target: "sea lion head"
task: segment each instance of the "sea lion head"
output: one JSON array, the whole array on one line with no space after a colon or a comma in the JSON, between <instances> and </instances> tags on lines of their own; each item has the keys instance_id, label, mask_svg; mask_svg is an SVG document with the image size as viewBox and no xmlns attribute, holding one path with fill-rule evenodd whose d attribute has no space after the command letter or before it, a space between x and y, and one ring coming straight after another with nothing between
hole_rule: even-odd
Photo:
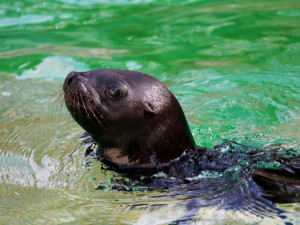
<instances>
[{"instance_id":1,"label":"sea lion head","mask_svg":"<svg viewBox=\"0 0 300 225\"><path fill-rule=\"evenodd\" d=\"M104 158L120 165L146 165L155 166L169 162L178 157L185 151L194 148L195 144L183 112L178 102L174 96L165 85L155 78L149 75L134 71L130 71L107 69L101 69L84 72L70 72L66 78L63 86L65 102L70 113L77 123L90 134L95 142L99 145L101 150L100 155Z\"/></svg>"}]
</instances>

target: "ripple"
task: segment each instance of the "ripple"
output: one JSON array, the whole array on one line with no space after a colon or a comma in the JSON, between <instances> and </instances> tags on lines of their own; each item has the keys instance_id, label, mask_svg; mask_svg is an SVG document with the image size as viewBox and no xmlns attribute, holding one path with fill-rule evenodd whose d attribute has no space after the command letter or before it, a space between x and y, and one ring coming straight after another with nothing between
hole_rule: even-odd
<instances>
[{"instance_id":1,"label":"ripple","mask_svg":"<svg viewBox=\"0 0 300 225\"><path fill-rule=\"evenodd\" d=\"M20 49L11 51L3 52L0 53L0 58L9 58L21 56L25 55L38 54L51 54L61 56L71 55L74 56L86 58L96 58L111 59L112 55L115 54L119 54L127 52L126 50L109 49L101 48L88 48L84 47L66 46L47 45L43 45L36 48Z\"/></svg>"},{"instance_id":2,"label":"ripple","mask_svg":"<svg viewBox=\"0 0 300 225\"><path fill-rule=\"evenodd\" d=\"M5 17L7 18L0 19L0 27L17 26L23 25L26 24L35 24L42 23L50 21L51 21L55 18L51 15L24 15L19 17L13 18Z\"/></svg>"},{"instance_id":3,"label":"ripple","mask_svg":"<svg viewBox=\"0 0 300 225\"><path fill-rule=\"evenodd\" d=\"M114 5L123 5L136 4L140 4L149 3L154 1L156 0L116 0L112 1L108 0L91 0L87 1L75 0L59 0L65 3L71 4L82 5L92 5L97 4Z\"/></svg>"},{"instance_id":4,"label":"ripple","mask_svg":"<svg viewBox=\"0 0 300 225\"><path fill-rule=\"evenodd\" d=\"M50 56L52 57L47 57L43 59L44 60L33 69L25 70L18 79L38 78L42 78L50 80L64 80L67 74L71 71L86 71L90 69L83 63L77 61L70 57L64 56Z\"/></svg>"},{"instance_id":5,"label":"ripple","mask_svg":"<svg viewBox=\"0 0 300 225\"><path fill-rule=\"evenodd\" d=\"M0 56L0 171L1 189L0 208L2 222L8 224L19 223L28 224L37 223L114 224L129 223L211 223L234 224L257 223L264 224L299 223L299 204L280 206L284 209L292 211L287 220L282 220L277 216L271 219L265 209L259 217L251 202L245 201L235 209L219 209L220 201L212 201L216 193L210 192L212 206L207 206L203 200L208 194L208 187L190 186L187 192L195 197L175 195L174 191L162 193L146 191L125 192L110 190L95 190L101 182L111 184L111 178L119 175L101 170L101 164L95 161L87 163L83 153L85 148L78 148L79 138L83 131L70 117L67 111L52 107L52 98L60 82L70 70L86 70L100 68L132 69L156 75L169 86L182 105L198 144L209 147L221 143L224 138L247 142L251 144L298 143L300 121L299 87L299 3L293 0L281 1L275 0L232 2L219 1L177 0L97 0L85 1L77 0L17 1L1 1L0 18L1 37ZM233 191L229 200L241 201ZM75 149L73 159L68 156ZM18 80L15 74L21 75Z\"/></svg>"}]
</instances>

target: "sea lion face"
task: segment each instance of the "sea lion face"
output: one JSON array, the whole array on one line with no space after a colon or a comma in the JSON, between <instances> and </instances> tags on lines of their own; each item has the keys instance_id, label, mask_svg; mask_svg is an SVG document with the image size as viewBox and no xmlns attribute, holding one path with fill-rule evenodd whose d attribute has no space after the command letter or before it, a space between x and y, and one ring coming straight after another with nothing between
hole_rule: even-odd
<instances>
[{"instance_id":1,"label":"sea lion face","mask_svg":"<svg viewBox=\"0 0 300 225\"><path fill-rule=\"evenodd\" d=\"M160 148L166 148L166 152L170 146L165 146L160 142L162 136L166 136L166 133L177 128L187 130L187 136L191 136L184 116L178 102L165 85L153 77L139 72L107 69L102 69L85 72L70 72L66 79L64 84L65 102L70 113L80 126L90 133L95 142L99 144L104 150L103 155L111 160L120 163L116 158L128 157L122 163L126 164L135 163L148 163L161 160L153 159L157 156L151 148L155 149L158 141ZM183 120L179 124L177 120ZM115 156L111 157L113 151ZM180 144L178 147L183 148Z\"/></svg>"},{"instance_id":2,"label":"sea lion face","mask_svg":"<svg viewBox=\"0 0 300 225\"><path fill-rule=\"evenodd\" d=\"M141 76L138 72L113 70L96 70L85 72L71 72L67 77L64 84L65 100L68 109L75 120L87 131L92 135L95 141L100 143L112 141L113 136L122 135L117 138L123 137L122 133L126 133L134 131L136 132L139 127L146 125L145 120L154 118L156 113L163 110L163 106L167 105L169 94L169 90L157 80L147 75ZM113 140L110 146L117 141ZM164 99L164 105L161 104ZM153 98L157 100L152 101Z\"/></svg>"}]
</instances>

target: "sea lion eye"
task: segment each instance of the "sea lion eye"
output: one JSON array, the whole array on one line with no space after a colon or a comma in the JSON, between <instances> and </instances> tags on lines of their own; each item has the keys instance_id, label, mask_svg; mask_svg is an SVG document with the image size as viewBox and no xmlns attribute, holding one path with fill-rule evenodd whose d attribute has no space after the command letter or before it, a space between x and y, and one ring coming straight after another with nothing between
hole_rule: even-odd
<instances>
[{"instance_id":1,"label":"sea lion eye","mask_svg":"<svg viewBox=\"0 0 300 225\"><path fill-rule=\"evenodd\" d=\"M110 85L107 89L107 94L108 92L109 96L112 100L116 100L119 99L120 95L120 90L117 86L113 85L111 87Z\"/></svg>"}]
</instances>

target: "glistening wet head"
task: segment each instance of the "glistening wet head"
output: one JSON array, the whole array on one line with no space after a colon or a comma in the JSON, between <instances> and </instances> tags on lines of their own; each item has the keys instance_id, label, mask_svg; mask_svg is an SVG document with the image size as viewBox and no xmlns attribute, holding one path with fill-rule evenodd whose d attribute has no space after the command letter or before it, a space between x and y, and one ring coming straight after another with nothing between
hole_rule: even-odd
<instances>
[{"instance_id":1,"label":"glistening wet head","mask_svg":"<svg viewBox=\"0 0 300 225\"><path fill-rule=\"evenodd\" d=\"M140 165L155 166L167 163L181 155L184 151L192 149L195 147L193 138L182 110L177 100L167 87L154 77L139 72L108 69L101 69L84 72L70 72L65 81L64 86L65 99L66 105L70 113L80 126L90 133L93 139L101 147L101 157L121 165Z\"/></svg>"}]
</instances>

